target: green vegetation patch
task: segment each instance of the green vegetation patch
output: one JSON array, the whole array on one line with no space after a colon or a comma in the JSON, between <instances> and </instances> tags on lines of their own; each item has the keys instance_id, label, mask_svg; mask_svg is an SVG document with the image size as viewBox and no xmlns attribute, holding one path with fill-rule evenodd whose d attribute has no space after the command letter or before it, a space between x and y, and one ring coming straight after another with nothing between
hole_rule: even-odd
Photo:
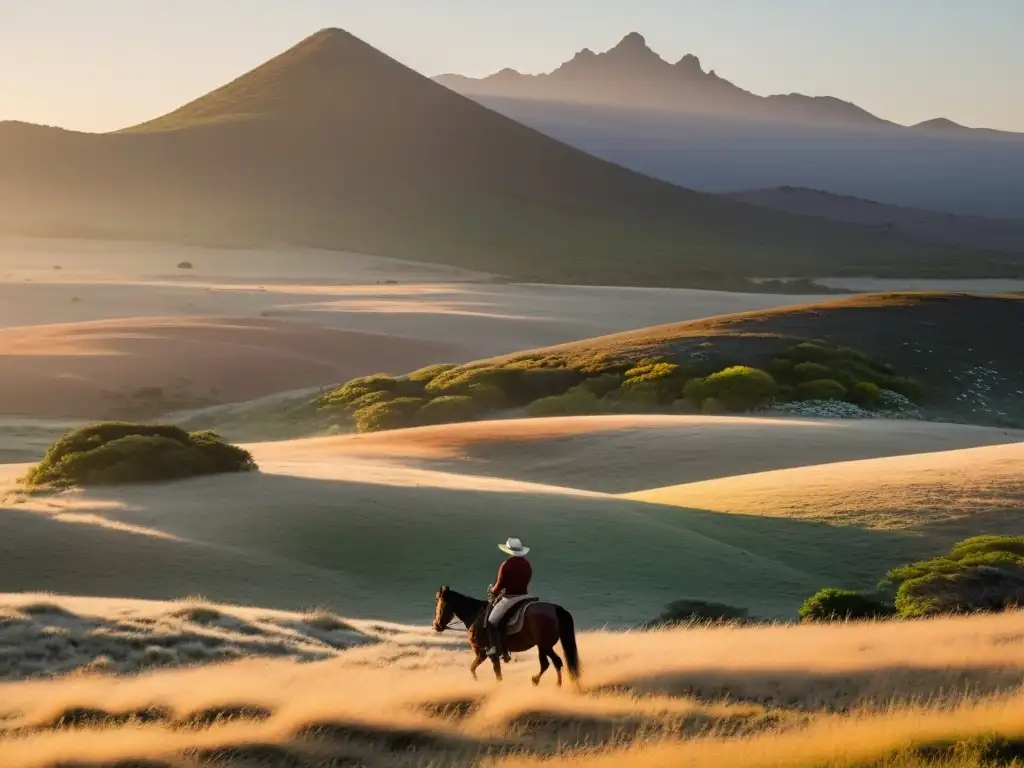
<instances>
[{"instance_id":1,"label":"green vegetation patch","mask_svg":"<svg viewBox=\"0 0 1024 768\"><path fill-rule=\"evenodd\" d=\"M942 615L1006 611L1024 606L1024 536L996 536L986 535L969 538L958 543L945 555L892 568L879 585L889 596L883 599L847 590L824 588L806 600L800 610L800 617L808 622L851 618L874 618L888 616L910 619Z\"/></svg>"},{"instance_id":2,"label":"green vegetation patch","mask_svg":"<svg viewBox=\"0 0 1024 768\"><path fill-rule=\"evenodd\" d=\"M946 614L1003 611L1024 605L1024 536L980 536L967 539L954 546L948 554L890 570L882 584L896 588L895 606L901 616L916 617Z\"/></svg>"},{"instance_id":3,"label":"green vegetation patch","mask_svg":"<svg viewBox=\"0 0 1024 768\"><path fill-rule=\"evenodd\" d=\"M207 431L190 433L174 425L150 425L121 422L105 422L84 427L67 433L48 449L42 461L31 469L22 480L29 488L89 486L167 481L214 474L253 471L258 468L251 455L243 449L225 442L215 433Z\"/></svg>"},{"instance_id":4,"label":"green vegetation patch","mask_svg":"<svg viewBox=\"0 0 1024 768\"><path fill-rule=\"evenodd\" d=\"M860 351L818 339L794 343L760 366L740 364L708 350L713 346L707 342L668 356L643 356L633 350L572 356L548 350L501 361L485 361L463 365L437 364L398 377L380 373L350 380L318 399L315 405L327 424L347 423L360 432L469 421L521 410L531 417L570 416L615 413L693 413L716 414L740 413L770 407L773 403L794 400L844 400L869 410L885 408L885 389L918 399L924 393L914 380L897 376L891 366L874 361Z\"/></svg>"}]
</instances>

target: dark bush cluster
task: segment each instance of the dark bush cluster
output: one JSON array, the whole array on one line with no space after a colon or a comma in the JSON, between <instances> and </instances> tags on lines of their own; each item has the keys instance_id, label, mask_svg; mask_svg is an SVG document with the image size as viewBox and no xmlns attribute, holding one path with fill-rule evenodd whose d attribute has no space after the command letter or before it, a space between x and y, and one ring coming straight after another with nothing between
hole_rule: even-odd
<instances>
[{"instance_id":1,"label":"dark bush cluster","mask_svg":"<svg viewBox=\"0 0 1024 768\"><path fill-rule=\"evenodd\" d=\"M188 432L173 425L149 425L118 422L107 422L92 425L67 433L48 449L42 461L30 470L23 480L28 487L55 487L86 486L166 481L213 474L254 471L257 467L251 455L243 449L226 443L213 432Z\"/></svg>"},{"instance_id":2,"label":"dark bush cluster","mask_svg":"<svg viewBox=\"0 0 1024 768\"><path fill-rule=\"evenodd\" d=\"M748 609L718 603L692 599L681 599L669 603L658 617L646 625L647 628L665 627L680 624L705 623L729 623L744 622L748 620Z\"/></svg>"},{"instance_id":3,"label":"dark bush cluster","mask_svg":"<svg viewBox=\"0 0 1024 768\"><path fill-rule=\"evenodd\" d=\"M844 400L868 409L880 407L882 389L897 392L916 402L924 398L923 388L913 379L897 376L891 366L873 360L860 351L847 347L841 347L819 339L795 344L768 364L767 369L780 383L779 399L818 400Z\"/></svg>"},{"instance_id":4,"label":"dark bush cluster","mask_svg":"<svg viewBox=\"0 0 1024 768\"><path fill-rule=\"evenodd\" d=\"M824 588L805 601L798 612L802 621L834 621L872 619L890 616L894 613L893 608L880 600L855 591L832 588Z\"/></svg>"}]
</instances>

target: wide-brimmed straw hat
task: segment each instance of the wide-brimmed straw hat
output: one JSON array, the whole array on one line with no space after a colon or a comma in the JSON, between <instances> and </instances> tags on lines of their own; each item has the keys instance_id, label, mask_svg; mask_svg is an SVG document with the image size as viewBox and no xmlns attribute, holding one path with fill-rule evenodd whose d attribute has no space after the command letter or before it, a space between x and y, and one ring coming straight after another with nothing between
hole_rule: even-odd
<instances>
[{"instance_id":1,"label":"wide-brimmed straw hat","mask_svg":"<svg viewBox=\"0 0 1024 768\"><path fill-rule=\"evenodd\" d=\"M504 543L498 545L498 548L505 553L515 556L522 556L527 554L531 550L527 547L523 546L521 540L517 538L510 538Z\"/></svg>"}]
</instances>

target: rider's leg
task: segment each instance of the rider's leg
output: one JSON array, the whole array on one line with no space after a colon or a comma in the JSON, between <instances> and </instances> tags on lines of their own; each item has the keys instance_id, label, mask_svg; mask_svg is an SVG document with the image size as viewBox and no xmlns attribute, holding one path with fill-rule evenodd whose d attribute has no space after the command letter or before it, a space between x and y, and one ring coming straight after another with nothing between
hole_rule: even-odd
<instances>
[{"instance_id":1,"label":"rider's leg","mask_svg":"<svg viewBox=\"0 0 1024 768\"><path fill-rule=\"evenodd\" d=\"M500 614L495 617L496 609L502 602L499 600L491 610L486 622L487 640L487 655L495 659L499 657L500 640L499 633L501 630L499 626L503 617Z\"/></svg>"}]
</instances>

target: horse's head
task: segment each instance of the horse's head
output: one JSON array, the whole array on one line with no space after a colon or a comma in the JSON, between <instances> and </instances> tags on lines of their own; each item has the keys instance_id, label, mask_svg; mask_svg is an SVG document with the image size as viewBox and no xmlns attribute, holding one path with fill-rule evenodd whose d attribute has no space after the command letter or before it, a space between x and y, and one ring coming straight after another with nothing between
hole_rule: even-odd
<instances>
[{"instance_id":1,"label":"horse's head","mask_svg":"<svg viewBox=\"0 0 1024 768\"><path fill-rule=\"evenodd\" d=\"M447 629L454 617L454 610L448 600L449 588L443 585L436 594L436 604L433 625L434 630L439 633Z\"/></svg>"}]
</instances>

